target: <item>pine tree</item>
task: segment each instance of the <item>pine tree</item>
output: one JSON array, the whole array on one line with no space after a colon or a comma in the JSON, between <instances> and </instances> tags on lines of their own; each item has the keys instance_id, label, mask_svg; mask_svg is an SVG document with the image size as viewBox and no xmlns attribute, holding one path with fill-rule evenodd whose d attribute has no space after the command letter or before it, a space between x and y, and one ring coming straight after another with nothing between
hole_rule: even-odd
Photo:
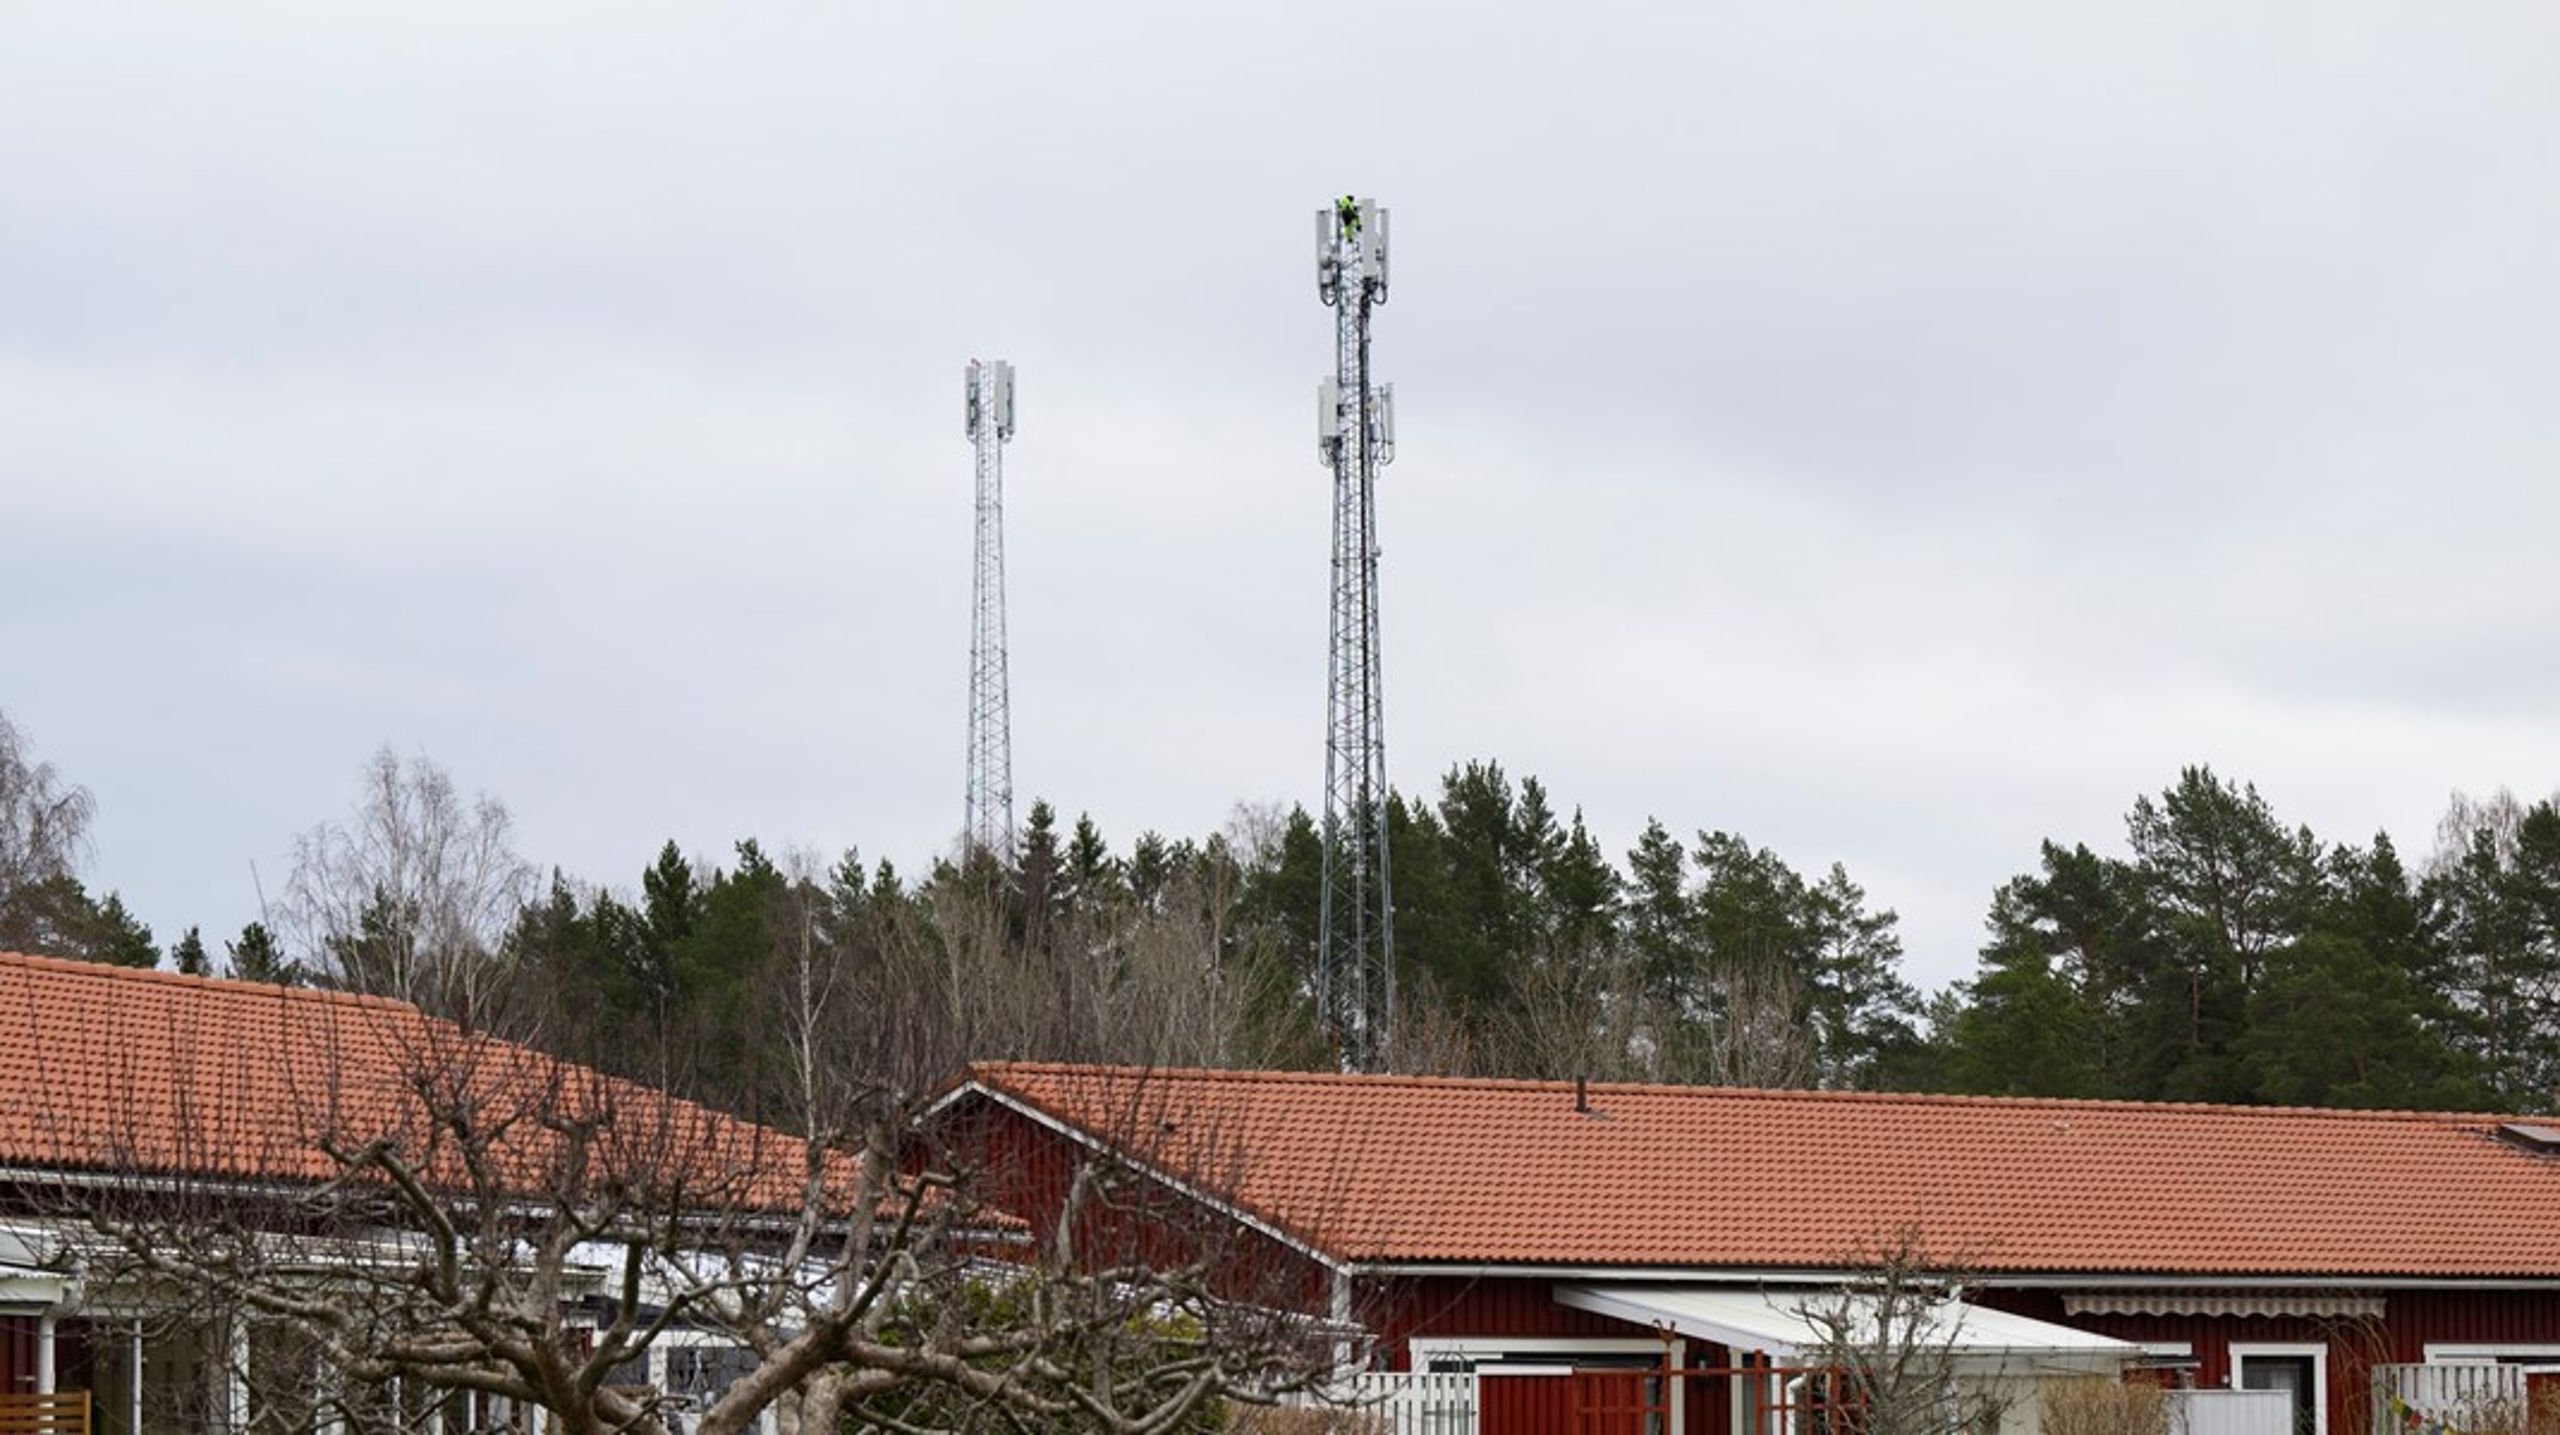
<instances>
[{"instance_id":1,"label":"pine tree","mask_svg":"<svg viewBox=\"0 0 2560 1435\"><path fill-rule=\"evenodd\" d=\"M267 927L260 923L253 922L246 925L237 941L226 943L226 963L229 976L236 980L284 985L301 985L305 979L301 964L285 958Z\"/></svg>"},{"instance_id":2,"label":"pine tree","mask_svg":"<svg viewBox=\"0 0 2560 1435\"><path fill-rule=\"evenodd\" d=\"M173 947L171 953L174 969L181 974L192 976L209 975L209 958L198 927L190 926Z\"/></svg>"},{"instance_id":3,"label":"pine tree","mask_svg":"<svg viewBox=\"0 0 2560 1435\"><path fill-rule=\"evenodd\" d=\"M2171 1099L2246 1101L2251 1087L2239 1055L2251 1003L2272 952L2306 931L2316 888L2317 845L2308 831L2286 831L2254 788L2216 779L2208 767L2189 767L2157 803L2139 797L2127 818L2127 834L2144 896L2156 917L2167 960L2146 985L2144 1035L2167 1056L2150 1095Z\"/></svg>"},{"instance_id":4,"label":"pine tree","mask_svg":"<svg viewBox=\"0 0 2560 1435\"><path fill-rule=\"evenodd\" d=\"M1126 895L1121 866L1089 814L1080 814L1067 842L1062 871L1062 911L1073 917L1093 917Z\"/></svg>"},{"instance_id":5,"label":"pine tree","mask_svg":"<svg viewBox=\"0 0 2560 1435\"><path fill-rule=\"evenodd\" d=\"M2450 1007L2432 991L2440 967L2415 890L2387 835L2378 833L2370 849L2339 848L2322 863L2322 890L2311 931L2273 954L2253 1002L2243 1051L2258 1100L2297 1105L2449 1108L2476 1105L2486 1098L2445 1036Z\"/></svg>"},{"instance_id":6,"label":"pine tree","mask_svg":"<svg viewBox=\"0 0 2560 1435\"><path fill-rule=\"evenodd\" d=\"M1693 913L1687 889L1687 852L1658 818L1649 818L1628 858L1628 877L1621 914L1622 929L1650 995L1684 1012L1695 1013L1704 1010L1704 985Z\"/></svg>"},{"instance_id":7,"label":"pine tree","mask_svg":"<svg viewBox=\"0 0 2560 1435\"><path fill-rule=\"evenodd\" d=\"M1540 820L1551 831L1553 818L1541 802L1535 813L1524 813L1499 763L1470 761L1445 775L1437 812L1446 899L1431 943L1414 954L1448 994L1460 1000L1470 1022L1478 1022L1506 1001L1512 966L1525 949L1536 847L1549 833L1528 828L1522 819Z\"/></svg>"},{"instance_id":8,"label":"pine tree","mask_svg":"<svg viewBox=\"0 0 2560 1435\"><path fill-rule=\"evenodd\" d=\"M1577 808L1562 839L1541 856L1537 877L1545 949L1551 959L1585 966L1615 941L1620 878L1589 831L1582 812Z\"/></svg>"},{"instance_id":9,"label":"pine tree","mask_svg":"<svg viewBox=\"0 0 2560 1435\"><path fill-rule=\"evenodd\" d=\"M1269 933L1280 960L1298 976L1298 986L1311 993L1314 985L1321 882L1322 840L1312 819L1304 807L1293 807L1282 823L1277 841L1270 843L1246 876L1242 906L1244 920ZM1400 943L1410 939L1409 906L1400 880L1398 930ZM1401 802L1390 800L1391 833L1403 820ZM1406 849L1400 845L1394 849L1397 877L1403 878ZM1167 879L1176 864L1167 860Z\"/></svg>"},{"instance_id":10,"label":"pine tree","mask_svg":"<svg viewBox=\"0 0 2560 1435\"><path fill-rule=\"evenodd\" d=\"M629 933L631 940L611 944L624 970L623 986L637 1012L650 1013L662 1021L679 994L678 952L691 937L699 917L701 896L692 866L672 839L667 842L642 878L642 899L636 929Z\"/></svg>"},{"instance_id":11,"label":"pine tree","mask_svg":"<svg viewBox=\"0 0 2560 1435\"><path fill-rule=\"evenodd\" d=\"M94 904L81 920L74 953L82 959L126 967L147 969L157 967L160 954L149 927L138 921L125 906L119 894L111 891L103 901Z\"/></svg>"},{"instance_id":12,"label":"pine tree","mask_svg":"<svg viewBox=\"0 0 2560 1435\"><path fill-rule=\"evenodd\" d=\"M1154 911L1173 875L1173 862L1170 846L1160 834L1150 830L1141 833L1133 844L1127 867L1127 882L1134 900L1142 910Z\"/></svg>"},{"instance_id":13,"label":"pine tree","mask_svg":"<svg viewBox=\"0 0 2560 1435\"><path fill-rule=\"evenodd\" d=\"M2560 810L2547 800L2528 807L2509 840L2485 826L2475 830L2467 847L2428 880L2425 897L2432 925L2444 935L2441 979L2450 999L2444 1029L2498 1104L2512 1110L2542 1109L2560 1101Z\"/></svg>"},{"instance_id":14,"label":"pine tree","mask_svg":"<svg viewBox=\"0 0 2560 1435\"><path fill-rule=\"evenodd\" d=\"M1806 1007L1816 1035L1820 1082L1829 1086L1874 1087L1889 1073L1908 1069L1921 1047L1916 1024L1921 999L1899 973L1902 952L1895 911L1869 909L1866 894L1837 862L1806 895L1811 937Z\"/></svg>"},{"instance_id":15,"label":"pine tree","mask_svg":"<svg viewBox=\"0 0 2560 1435\"><path fill-rule=\"evenodd\" d=\"M1045 801L1034 800L1022 830L1013 875L1014 897L1012 927L1018 948L1027 955L1048 956L1063 912L1068 880L1053 807Z\"/></svg>"},{"instance_id":16,"label":"pine tree","mask_svg":"<svg viewBox=\"0 0 2560 1435\"><path fill-rule=\"evenodd\" d=\"M1975 1094L2068 1097L2103 1095L2102 1074L2093 1056L2096 1019L2084 998L2036 942L2012 939L1985 947L1977 976L1965 987L1963 1003L1952 1015L1946 1074L1952 1089Z\"/></svg>"}]
</instances>

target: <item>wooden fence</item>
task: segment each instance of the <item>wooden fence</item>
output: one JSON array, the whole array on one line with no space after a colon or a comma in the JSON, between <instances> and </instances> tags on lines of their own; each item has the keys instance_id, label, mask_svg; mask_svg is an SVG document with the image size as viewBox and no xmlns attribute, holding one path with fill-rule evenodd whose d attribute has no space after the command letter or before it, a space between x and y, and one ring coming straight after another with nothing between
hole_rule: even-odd
<instances>
[{"instance_id":1,"label":"wooden fence","mask_svg":"<svg viewBox=\"0 0 2560 1435\"><path fill-rule=\"evenodd\" d=\"M88 1390L47 1394L0 1394L0 1435L88 1435L91 1430L91 1395Z\"/></svg>"},{"instance_id":2,"label":"wooden fence","mask_svg":"<svg viewBox=\"0 0 2560 1435\"><path fill-rule=\"evenodd\" d=\"M2528 1399L2528 1371L2522 1366L2477 1362L2471 1363L2387 1364L2374 1366L2372 1380L2372 1435L2456 1435L2476 1431L2523 1431Z\"/></svg>"}]
</instances>

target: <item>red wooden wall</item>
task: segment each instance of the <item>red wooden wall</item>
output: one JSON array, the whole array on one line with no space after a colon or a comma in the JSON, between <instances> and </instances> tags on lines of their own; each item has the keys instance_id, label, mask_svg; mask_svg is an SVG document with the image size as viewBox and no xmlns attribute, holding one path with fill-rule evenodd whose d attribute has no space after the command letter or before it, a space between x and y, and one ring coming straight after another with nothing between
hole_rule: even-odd
<instances>
[{"instance_id":1,"label":"red wooden wall","mask_svg":"<svg viewBox=\"0 0 2560 1435\"><path fill-rule=\"evenodd\" d=\"M1362 1281L1355 1294L1355 1315L1377 1333L1388 1368L1411 1369L1407 1342L1416 1337L1530 1338L1535 1337L1627 1337L1651 1334L1643 1328L1556 1303L1552 1294L1553 1282L1539 1279L1427 1277Z\"/></svg>"},{"instance_id":2,"label":"red wooden wall","mask_svg":"<svg viewBox=\"0 0 2560 1435\"><path fill-rule=\"evenodd\" d=\"M1128 1262L1168 1267L1204 1260L1211 1264L1218 1293L1228 1299L1322 1316L1331 1306L1330 1270L1284 1242L1219 1214L1193 1195L1163 1183L1127 1179L1087 1204L1074 1232L1079 1257L1097 1264ZM947 1112L909 1154L910 1169L926 1165L964 1174L971 1196L1024 1219L1044 1253L1053 1241L1077 1172L1089 1155L1087 1149L1055 1130L996 1103L979 1099ZM1186 1182L1204 1195L1216 1196L1214 1174Z\"/></svg>"},{"instance_id":3,"label":"red wooden wall","mask_svg":"<svg viewBox=\"0 0 2560 1435\"><path fill-rule=\"evenodd\" d=\"M0 1393L32 1393L36 1390L38 1321L33 1317L0 1318Z\"/></svg>"}]
</instances>

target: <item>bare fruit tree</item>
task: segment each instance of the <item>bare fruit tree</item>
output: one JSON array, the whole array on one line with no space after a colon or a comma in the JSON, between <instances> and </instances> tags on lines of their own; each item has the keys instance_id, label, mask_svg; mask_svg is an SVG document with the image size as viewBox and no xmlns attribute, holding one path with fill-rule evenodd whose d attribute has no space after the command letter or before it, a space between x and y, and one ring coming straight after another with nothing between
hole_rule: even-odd
<instances>
[{"instance_id":1,"label":"bare fruit tree","mask_svg":"<svg viewBox=\"0 0 2560 1435\"><path fill-rule=\"evenodd\" d=\"M882 1430L1168 1432L1207 1428L1228 1400L1266 1401L1314 1385L1331 1363L1330 1334L1245 1284L1244 1256L1211 1242L1159 1259L1092 1233L1154 1228L1150 1186L1095 1163L1073 1182L1036 1243L1017 1215L985 1208L955 1153L916 1144L906 1106L861 1080L843 1045L861 1026L821 973L793 983L810 1019L778 1033L809 1080L791 1132L734 1118L391 1002L332 991L185 987L181 999L240 1004L177 1016L109 1006L27 1095L48 1150L12 1154L56 1174L30 1197L64 1239L52 1258L106 1300L142 1300L208 1334L201 1348L237 1352L229 1378L238 1419L333 1425L350 1435L538 1428L573 1435L740 1435L770 1415L784 1435L834 1435L847 1422ZM704 1374L682 1406L649 1375L653 1354ZM0 1020L39 1020L43 1003L0 992Z\"/></svg>"},{"instance_id":2,"label":"bare fruit tree","mask_svg":"<svg viewBox=\"0 0 2560 1435\"><path fill-rule=\"evenodd\" d=\"M1957 1264L1931 1251L1921 1231L1904 1227L1843 1263L1856 1273L1837 1288L1799 1303L1794 1310L1815 1337L1802 1354L1808 1364L1838 1370L1838 1397L1855 1412L1848 1424L1861 1435L1976 1435L1996 1429L2008 1402L1992 1382L1960 1376L1958 1358L1967 1307L1961 1297L1965 1282Z\"/></svg>"},{"instance_id":3,"label":"bare fruit tree","mask_svg":"<svg viewBox=\"0 0 2560 1435\"><path fill-rule=\"evenodd\" d=\"M514 850L512 820L503 803L485 794L465 797L445 770L424 756L404 760L386 745L366 764L360 796L348 821L321 824L297 839L284 916L306 963L347 989L399 998L442 1015L470 1015L489 1001L504 978L503 942L533 888L533 868Z\"/></svg>"}]
</instances>

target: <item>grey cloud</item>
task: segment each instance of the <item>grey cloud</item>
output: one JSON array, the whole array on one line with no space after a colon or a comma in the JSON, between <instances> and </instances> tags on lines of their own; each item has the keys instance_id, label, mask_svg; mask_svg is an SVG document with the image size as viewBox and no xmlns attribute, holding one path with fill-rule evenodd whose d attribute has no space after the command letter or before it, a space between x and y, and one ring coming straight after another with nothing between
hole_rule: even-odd
<instances>
[{"instance_id":1,"label":"grey cloud","mask_svg":"<svg viewBox=\"0 0 2560 1435\"><path fill-rule=\"evenodd\" d=\"M1018 777L1110 830L1208 828L1237 801L1311 796L1320 753L1325 496L1306 417L1328 341L1310 281L1307 212L1348 185L1395 207L1398 287L1379 329L1405 440L1385 501L1391 761L1408 788L1476 754L1543 775L1620 847L1645 819L1739 828L1808 865L1839 858L1903 913L1921 976L1965 970L1985 896L2049 835L2108 840L2130 796L2210 759L2338 839L2381 825L2417 843L2452 786L2546 788L2555 599L2547 569L2560 213L2543 7L2364 5L1371 7L1348 36L1298 6L926 7L18 7L0 63L0 499L16 533L2 705L102 800L100 871L156 923L237 927L293 831L334 812L375 742L422 748L513 802L535 855L620 881L667 835L706 852L749 832L921 861L957 824L968 511L952 374L973 353L1022 366L1024 429L1010 458Z\"/></svg>"}]
</instances>

